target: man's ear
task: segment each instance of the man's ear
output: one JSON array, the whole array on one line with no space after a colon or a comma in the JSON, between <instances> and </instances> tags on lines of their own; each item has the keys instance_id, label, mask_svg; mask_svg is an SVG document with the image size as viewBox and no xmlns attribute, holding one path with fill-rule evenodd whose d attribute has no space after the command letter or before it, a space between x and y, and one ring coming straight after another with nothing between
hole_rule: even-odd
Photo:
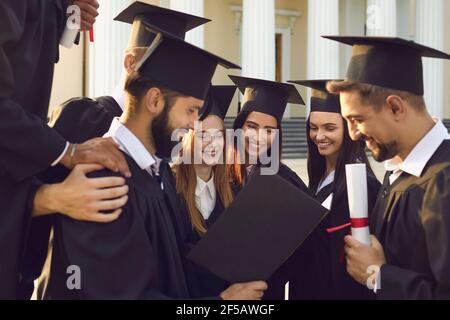
<instances>
[{"instance_id":1,"label":"man's ear","mask_svg":"<svg viewBox=\"0 0 450 320\"><path fill-rule=\"evenodd\" d=\"M135 71L135 66L137 62L136 57L132 52L128 52L125 54L124 61L124 67L127 72L128 76L129 75Z\"/></svg>"},{"instance_id":2,"label":"man's ear","mask_svg":"<svg viewBox=\"0 0 450 320\"><path fill-rule=\"evenodd\" d=\"M393 115L396 120L399 120L405 117L407 113L407 108L404 100L400 97L396 95L390 95L386 100L386 106L389 110L389 112Z\"/></svg>"},{"instance_id":3,"label":"man's ear","mask_svg":"<svg viewBox=\"0 0 450 320\"><path fill-rule=\"evenodd\" d=\"M150 113L155 115L159 113L161 108L163 104L161 102L160 104L162 94L159 88L153 87L147 91L147 92L145 96L145 109Z\"/></svg>"}]
</instances>

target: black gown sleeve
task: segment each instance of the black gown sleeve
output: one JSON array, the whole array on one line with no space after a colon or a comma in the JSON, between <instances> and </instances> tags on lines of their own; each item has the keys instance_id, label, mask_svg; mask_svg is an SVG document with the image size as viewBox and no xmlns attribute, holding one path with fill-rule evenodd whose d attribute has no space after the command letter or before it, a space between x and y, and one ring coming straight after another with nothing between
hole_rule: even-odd
<instances>
[{"instance_id":1,"label":"black gown sleeve","mask_svg":"<svg viewBox=\"0 0 450 320\"><path fill-rule=\"evenodd\" d=\"M93 100L86 98L73 98L55 107L50 117L49 124L67 140L74 143L78 143L84 141L85 137L91 135L91 131L96 129L95 122L99 121L97 104ZM21 269L22 277L22 292L29 291L29 288L33 286L33 281L41 275L48 252L48 245L52 224L54 220L52 215L41 217L33 218L30 225L26 251ZM33 185L45 183L48 184L60 183L70 174L70 170L61 165L56 165L38 174L36 178L33 178ZM31 196L33 199L37 188L33 188ZM33 203L30 200L29 209L31 212Z\"/></svg>"},{"instance_id":2,"label":"black gown sleeve","mask_svg":"<svg viewBox=\"0 0 450 320\"><path fill-rule=\"evenodd\" d=\"M423 258L428 260L432 277L428 275L396 266L388 263L382 266L381 271L381 289L377 295L377 299L449 299L450 297L450 220L449 210L450 204L450 168L446 168L440 172L429 182L424 194L423 198L417 198L413 200L415 207L403 209L408 210L413 210L419 213L419 218L424 234L428 256Z\"/></svg>"},{"instance_id":3,"label":"black gown sleeve","mask_svg":"<svg viewBox=\"0 0 450 320\"><path fill-rule=\"evenodd\" d=\"M48 127L42 119L28 111L29 108L25 108L14 100L13 96L23 88L15 81L14 70L18 67L11 62L11 47L24 36L24 31L27 20L28 1L21 1L5 0L0 2L0 105L0 151L0 165L8 175L19 181L31 176L51 165L63 151L66 141L55 131ZM30 48L28 54L37 55L35 51ZM30 105L35 102L29 101Z\"/></svg>"},{"instance_id":4,"label":"black gown sleeve","mask_svg":"<svg viewBox=\"0 0 450 320\"><path fill-rule=\"evenodd\" d=\"M158 240L160 231L164 235L165 231L158 228L164 229L164 226L152 225L153 233L148 233L146 227L151 222L143 217L151 210L156 216L159 209L157 204L146 202L139 193L134 190L130 183L129 199L118 219L107 224L78 221L59 215L55 224L55 239L58 243L53 248L59 252L56 256L54 270L60 269L59 275L70 265L77 265L81 271L81 290L77 290L79 299L169 299L169 297L158 289L163 281L158 266L158 259L165 259L178 249L163 246L167 244ZM116 175L105 170L95 173L94 177L103 177ZM165 272L169 272L173 266L167 265ZM61 281L65 280L60 278L58 285L61 289Z\"/></svg>"}]
</instances>

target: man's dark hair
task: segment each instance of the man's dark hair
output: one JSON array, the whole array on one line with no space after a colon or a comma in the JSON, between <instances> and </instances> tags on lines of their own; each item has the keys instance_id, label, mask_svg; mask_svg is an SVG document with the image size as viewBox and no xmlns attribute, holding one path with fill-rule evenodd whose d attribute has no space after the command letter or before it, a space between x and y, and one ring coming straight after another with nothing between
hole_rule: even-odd
<instances>
[{"instance_id":1,"label":"man's dark hair","mask_svg":"<svg viewBox=\"0 0 450 320\"><path fill-rule=\"evenodd\" d=\"M405 91L396 90L368 84L349 81L331 81L327 83L327 90L333 94L339 94L342 92L357 92L363 105L370 105L374 107L376 111L380 111L386 101L387 98L392 95L396 95L405 100L418 111L424 111L426 108L425 102L423 96L419 96L409 92Z\"/></svg>"}]
</instances>

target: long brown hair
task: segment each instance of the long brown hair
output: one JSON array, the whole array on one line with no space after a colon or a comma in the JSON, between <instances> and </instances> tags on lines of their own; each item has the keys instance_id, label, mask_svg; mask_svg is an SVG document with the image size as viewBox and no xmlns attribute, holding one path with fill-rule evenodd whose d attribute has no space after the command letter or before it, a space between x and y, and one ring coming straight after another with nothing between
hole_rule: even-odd
<instances>
[{"instance_id":1,"label":"long brown hair","mask_svg":"<svg viewBox=\"0 0 450 320\"><path fill-rule=\"evenodd\" d=\"M181 194L185 201L192 225L199 235L203 236L207 231L204 219L197 207L195 199L195 192L197 184L197 176L193 164L187 164L181 161L173 166L176 177L176 189L179 194ZM213 165L212 171L214 175L214 183L216 190L218 196L226 209L229 206L233 200L233 193L230 184L230 180L227 173L226 163L224 163ZM187 152L191 154L191 163L194 158L194 146L195 132L191 129L184 141L182 153ZM223 151L223 156L225 159L226 153L226 142L225 140ZM222 126L222 130L226 130L223 121L221 120Z\"/></svg>"}]
</instances>

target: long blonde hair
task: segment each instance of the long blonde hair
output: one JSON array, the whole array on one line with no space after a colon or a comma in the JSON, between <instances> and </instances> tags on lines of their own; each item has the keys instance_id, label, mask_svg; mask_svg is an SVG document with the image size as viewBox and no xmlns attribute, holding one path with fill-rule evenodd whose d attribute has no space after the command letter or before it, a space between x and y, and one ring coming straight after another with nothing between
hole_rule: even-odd
<instances>
[{"instance_id":1,"label":"long blonde hair","mask_svg":"<svg viewBox=\"0 0 450 320\"><path fill-rule=\"evenodd\" d=\"M174 165L173 168L176 178L176 192L182 195L186 203L189 216L193 227L199 235L203 236L207 231L204 219L197 207L195 197L195 192L197 184L197 174L196 174L193 162L194 156L194 144L195 134L194 130L190 130L184 141L183 146L182 153L186 152L191 155L190 164L187 164L181 161ZM233 193L230 184L230 180L228 176L227 167L225 163L213 165L212 171L214 175L214 183L217 193L225 208L229 206L233 200ZM223 155L226 156L226 143L224 143L223 151ZM225 128L223 120L221 120L223 131Z\"/></svg>"}]
</instances>

